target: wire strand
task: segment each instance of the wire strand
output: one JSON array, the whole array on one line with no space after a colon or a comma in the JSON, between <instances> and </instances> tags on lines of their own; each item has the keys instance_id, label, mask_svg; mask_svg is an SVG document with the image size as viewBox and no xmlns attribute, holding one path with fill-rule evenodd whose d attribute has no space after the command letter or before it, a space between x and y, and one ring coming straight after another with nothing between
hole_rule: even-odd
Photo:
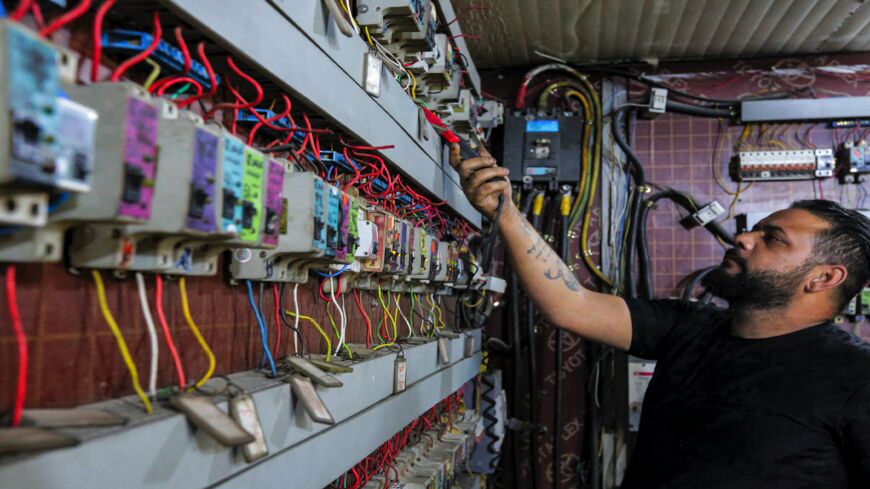
<instances>
[{"instance_id":1,"label":"wire strand","mask_svg":"<svg viewBox=\"0 0 870 489\"><path fill-rule=\"evenodd\" d=\"M8 265L6 273L6 293L10 318L16 339L18 358L18 371L11 423L13 427L20 425L26 397L29 359L26 334L25 334L18 306L16 280L16 269L15 265Z\"/></svg>"},{"instance_id":2,"label":"wire strand","mask_svg":"<svg viewBox=\"0 0 870 489\"><path fill-rule=\"evenodd\" d=\"M277 376L277 371L274 360L268 346L268 332L264 320L254 299L252 284L250 280L246 280L246 284L249 301L255 316L260 331L261 341L265 356L273 376Z\"/></svg>"},{"instance_id":3,"label":"wire strand","mask_svg":"<svg viewBox=\"0 0 870 489\"><path fill-rule=\"evenodd\" d=\"M162 278L159 274L155 276L155 299L157 315L169 350L172 357L179 383L179 389L183 390L186 384L186 380L181 359L175 344L173 340L172 335L165 316L162 302L163 294L163 283Z\"/></svg>"},{"instance_id":4,"label":"wire strand","mask_svg":"<svg viewBox=\"0 0 870 489\"><path fill-rule=\"evenodd\" d=\"M216 359L212 350L202 335L200 330L193 319L190 311L188 297L186 287L186 279L182 276L179 280L179 287L181 299L181 304L184 317L189 328L202 348L208 359L209 366L206 372L194 385L191 389L195 389L201 387L212 377L216 367Z\"/></svg>"},{"instance_id":5,"label":"wire strand","mask_svg":"<svg viewBox=\"0 0 870 489\"><path fill-rule=\"evenodd\" d=\"M156 329L147 299L144 277L141 272L136 272L135 276L140 304L143 316L145 320L149 338L151 355L149 372L148 393L151 398L156 398L157 392L156 383L157 379L159 355L159 343Z\"/></svg>"},{"instance_id":6,"label":"wire strand","mask_svg":"<svg viewBox=\"0 0 870 489\"><path fill-rule=\"evenodd\" d=\"M162 26L160 22L159 14L156 10L153 15L153 36L151 44L146 49L120 64L111 75L111 82L118 82L125 72L146 58L148 58L156 49L162 37Z\"/></svg>"},{"instance_id":7,"label":"wire strand","mask_svg":"<svg viewBox=\"0 0 870 489\"><path fill-rule=\"evenodd\" d=\"M139 383L138 371L129 351L125 340L108 306L104 284L100 272L96 270L92 270L92 275L97 291L99 306L106 322L110 328L115 338L123 360L129 371L134 390L137 395L143 403L145 407L145 411L150 414L154 411L151 402Z\"/></svg>"}]
</instances>

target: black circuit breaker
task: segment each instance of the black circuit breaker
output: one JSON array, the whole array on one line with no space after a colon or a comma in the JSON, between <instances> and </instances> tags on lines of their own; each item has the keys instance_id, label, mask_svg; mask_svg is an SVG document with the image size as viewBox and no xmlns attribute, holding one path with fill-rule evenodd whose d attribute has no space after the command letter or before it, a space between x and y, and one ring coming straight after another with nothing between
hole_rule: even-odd
<instances>
[{"instance_id":1,"label":"black circuit breaker","mask_svg":"<svg viewBox=\"0 0 870 489\"><path fill-rule=\"evenodd\" d=\"M581 163L581 147L583 119L577 115L569 114L541 115L529 114L513 114L505 117L502 161L504 166L510 169L512 181L530 184L547 184L552 191L562 184L576 183L580 179Z\"/></svg>"}]
</instances>

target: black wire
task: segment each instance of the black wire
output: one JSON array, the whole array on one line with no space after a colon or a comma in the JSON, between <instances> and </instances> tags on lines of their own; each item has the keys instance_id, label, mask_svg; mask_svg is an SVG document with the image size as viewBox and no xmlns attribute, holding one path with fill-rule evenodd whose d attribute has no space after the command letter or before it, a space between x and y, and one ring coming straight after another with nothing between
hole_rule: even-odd
<instances>
[{"instance_id":1,"label":"black wire","mask_svg":"<svg viewBox=\"0 0 870 489\"><path fill-rule=\"evenodd\" d=\"M718 268L718 266L713 266L699 270L686 286L682 293L681 297L681 301L685 303L690 302L693 296L694 290L697 286L703 279L707 275L714 270Z\"/></svg>"},{"instance_id":2,"label":"black wire","mask_svg":"<svg viewBox=\"0 0 870 489\"><path fill-rule=\"evenodd\" d=\"M631 203L631 225L629 231L629 236L624 259L625 265L625 272L626 292L629 297L637 297L637 285L634 279L634 250L638 243L637 236L639 220L641 216L642 196L642 187L646 185L645 174L642 164L627 142L622 127L626 112L633 108L629 106L623 106L616 110L611 120L613 137L617 144L626 155L635 184L635 190Z\"/></svg>"}]
</instances>

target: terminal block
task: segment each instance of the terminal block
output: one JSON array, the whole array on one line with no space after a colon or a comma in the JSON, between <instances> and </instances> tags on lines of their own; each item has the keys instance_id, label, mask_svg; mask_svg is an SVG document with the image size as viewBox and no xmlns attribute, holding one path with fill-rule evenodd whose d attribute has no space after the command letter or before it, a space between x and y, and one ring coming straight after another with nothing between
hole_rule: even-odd
<instances>
[{"instance_id":1,"label":"terminal block","mask_svg":"<svg viewBox=\"0 0 870 489\"><path fill-rule=\"evenodd\" d=\"M798 180L833 177L835 165L833 151L829 149L807 149L801 150L767 151L755 151L739 152L732 162L732 177L738 181L765 181Z\"/></svg>"}]
</instances>

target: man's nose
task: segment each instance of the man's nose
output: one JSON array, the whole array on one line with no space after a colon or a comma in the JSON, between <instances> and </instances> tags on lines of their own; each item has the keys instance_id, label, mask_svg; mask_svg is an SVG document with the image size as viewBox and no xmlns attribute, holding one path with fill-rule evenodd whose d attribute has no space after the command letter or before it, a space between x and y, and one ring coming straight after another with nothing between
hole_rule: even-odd
<instances>
[{"instance_id":1,"label":"man's nose","mask_svg":"<svg viewBox=\"0 0 870 489\"><path fill-rule=\"evenodd\" d=\"M758 232L747 232L736 235L737 247L743 250L752 251L755 245L757 237Z\"/></svg>"}]
</instances>

